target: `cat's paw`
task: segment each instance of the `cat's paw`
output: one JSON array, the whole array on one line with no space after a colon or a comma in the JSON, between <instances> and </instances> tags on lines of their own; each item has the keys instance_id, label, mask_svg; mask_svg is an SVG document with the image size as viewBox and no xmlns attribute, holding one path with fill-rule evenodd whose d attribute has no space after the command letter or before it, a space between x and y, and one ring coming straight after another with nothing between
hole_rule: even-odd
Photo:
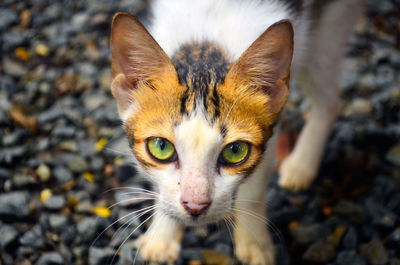
<instances>
[{"instance_id":1,"label":"cat's paw","mask_svg":"<svg viewBox=\"0 0 400 265\"><path fill-rule=\"evenodd\" d=\"M257 243L253 241L249 242L245 241L235 241L235 253L237 258L242 262L251 265L275 265L275 251L273 246L267 247L262 247Z\"/></svg>"},{"instance_id":2,"label":"cat's paw","mask_svg":"<svg viewBox=\"0 0 400 265\"><path fill-rule=\"evenodd\" d=\"M158 263L171 263L175 262L178 258L180 253L180 249L181 247L179 242L171 238L172 239L157 238L157 236L152 235L144 234L136 240L135 244L142 258L147 261Z\"/></svg>"},{"instance_id":3,"label":"cat's paw","mask_svg":"<svg viewBox=\"0 0 400 265\"><path fill-rule=\"evenodd\" d=\"M282 163L279 170L280 171L279 186L286 189L293 191L300 191L308 189L314 179L316 175L317 167L311 165L300 159L298 159L292 155L285 159Z\"/></svg>"}]
</instances>

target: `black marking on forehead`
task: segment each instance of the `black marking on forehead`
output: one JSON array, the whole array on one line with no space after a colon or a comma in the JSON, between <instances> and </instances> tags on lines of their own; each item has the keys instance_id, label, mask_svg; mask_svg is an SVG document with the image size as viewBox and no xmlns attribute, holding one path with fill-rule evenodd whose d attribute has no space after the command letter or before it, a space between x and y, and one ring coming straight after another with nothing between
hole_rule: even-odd
<instances>
[{"instance_id":1,"label":"black marking on forehead","mask_svg":"<svg viewBox=\"0 0 400 265\"><path fill-rule=\"evenodd\" d=\"M283 2L287 5L292 12L297 13L301 13L303 9L303 0L280 0Z\"/></svg>"},{"instance_id":2,"label":"black marking on forehead","mask_svg":"<svg viewBox=\"0 0 400 265\"><path fill-rule=\"evenodd\" d=\"M220 132L224 139L226 137L227 133L227 129L225 125L222 125L220 129Z\"/></svg>"},{"instance_id":3,"label":"black marking on forehead","mask_svg":"<svg viewBox=\"0 0 400 265\"><path fill-rule=\"evenodd\" d=\"M178 75L179 82L187 87L187 89L181 99L181 104L180 108L181 114L187 113L189 108L187 105L188 99L192 94L195 99L191 101L193 105L190 109L194 110L196 107L196 102L201 104L205 111L209 113L213 121L220 113L219 109L220 97L216 89L218 85L223 83L230 65L228 61L220 47L210 42L193 42L182 46L173 56L172 60Z\"/></svg>"}]
</instances>

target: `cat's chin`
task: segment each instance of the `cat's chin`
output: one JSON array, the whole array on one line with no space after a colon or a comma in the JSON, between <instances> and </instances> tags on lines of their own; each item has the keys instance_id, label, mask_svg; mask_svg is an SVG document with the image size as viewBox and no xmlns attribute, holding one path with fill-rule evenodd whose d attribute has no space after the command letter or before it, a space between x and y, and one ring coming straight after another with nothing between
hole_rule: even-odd
<instances>
[{"instance_id":1,"label":"cat's chin","mask_svg":"<svg viewBox=\"0 0 400 265\"><path fill-rule=\"evenodd\" d=\"M223 219L223 216L211 216L207 215L195 217L187 216L178 216L164 211L164 215L165 214L173 219L186 226L201 226L217 222Z\"/></svg>"}]
</instances>

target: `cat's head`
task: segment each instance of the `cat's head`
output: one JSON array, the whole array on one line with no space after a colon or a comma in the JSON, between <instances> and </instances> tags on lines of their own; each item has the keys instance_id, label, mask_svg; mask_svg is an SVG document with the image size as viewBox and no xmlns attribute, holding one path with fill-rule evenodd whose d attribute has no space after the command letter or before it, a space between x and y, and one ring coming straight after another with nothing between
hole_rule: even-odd
<instances>
[{"instance_id":1,"label":"cat's head","mask_svg":"<svg viewBox=\"0 0 400 265\"><path fill-rule=\"evenodd\" d=\"M117 101L119 112L129 139L131 149L138 165L153 183L159 194L159 205L163 212L187 224L203 223L219 219L228 214L238 187L259 164L275 123L288 95L288 87L290 68L293 52L293 30L289 21L278 22L270 27L250 46L236 62L229 62L222 49L215 44L205 43L189 44L176 53L171 60L141 24L127 13L117 13L113 19L111 39L112 65L112 93Z\"/></svg>"}]
</instances>

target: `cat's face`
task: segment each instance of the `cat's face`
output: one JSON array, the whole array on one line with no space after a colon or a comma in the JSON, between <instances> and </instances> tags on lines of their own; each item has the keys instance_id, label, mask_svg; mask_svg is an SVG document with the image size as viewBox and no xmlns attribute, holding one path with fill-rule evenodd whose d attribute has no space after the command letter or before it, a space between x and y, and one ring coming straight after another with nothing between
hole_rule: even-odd
<instances>
[{"instance_id":1,"label":"cat's face","mask_svg":"<svg viewBox=\"0 0 400 265\"><path fill-rule=\"evenodd\" d=\"M239 60L227 68L227 73L218 79L217 69L199 69L206 73L205 79L194 72L193 67L182 76L175 66L142 26L136 20L125 14L120 14L114 18L111 45L113 60L113 76L112 91L117 101L119 109L132 150L138 165L153 183L159 195L159 205L163 212L189 225L219 220L230 212L238 185L247 178L260 161L278 115L287 97L287 85L293 46L291 24L282 23L266 31L243 55ZM266 49L264 43L270 39L270 47ZM274 66L275 70L267 69Z\"/></svg>"}]
</instances>

